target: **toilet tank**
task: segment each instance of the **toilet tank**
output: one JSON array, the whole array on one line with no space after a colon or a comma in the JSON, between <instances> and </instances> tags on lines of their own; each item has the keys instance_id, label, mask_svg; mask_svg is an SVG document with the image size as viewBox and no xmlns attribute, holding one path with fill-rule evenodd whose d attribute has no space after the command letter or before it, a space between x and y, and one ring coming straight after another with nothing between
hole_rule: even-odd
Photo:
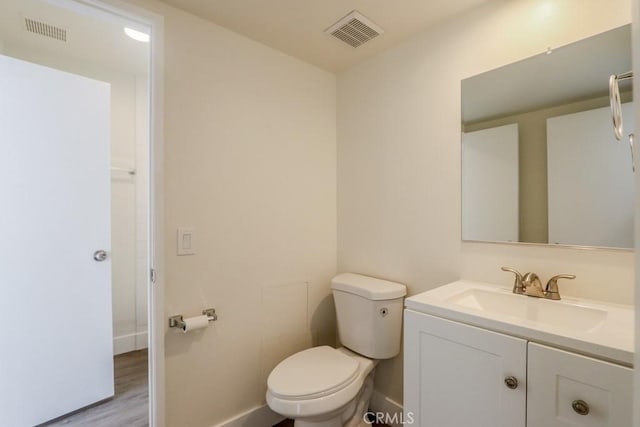
<instances>
[{"instance_id":1,"label":"toilet tank","mask_svg":"<svg viewBox=\"0 0 640 427\"><path fill-rule=\"evenodd\" d=\"M394 357L400 352L403 306L403 300L406 293L406 287L401 284L358 274L344 273L332 278L332 288L336 309L339 337L343 346L364 356L374 359L385 359Z\"/></svg>"}]
</instances>

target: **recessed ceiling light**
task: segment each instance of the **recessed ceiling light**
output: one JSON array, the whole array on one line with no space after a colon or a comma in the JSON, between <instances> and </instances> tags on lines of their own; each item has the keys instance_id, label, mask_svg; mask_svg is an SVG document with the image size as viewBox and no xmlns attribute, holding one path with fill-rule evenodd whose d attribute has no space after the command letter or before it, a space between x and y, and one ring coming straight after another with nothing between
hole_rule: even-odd
<instances>
[{"instance_id":1,"label":"recessed ceiling light","mask_svg":"<svg viewBox=\"0 0 640 427\"><path fill-rule=\"evenodd\" d=\"M149 42L150 40L150 35L143 32L139 31L126 27L125 26L124 31L130 38L131 38L137 41L144 42Z\"/></svg>"}]
</instances>

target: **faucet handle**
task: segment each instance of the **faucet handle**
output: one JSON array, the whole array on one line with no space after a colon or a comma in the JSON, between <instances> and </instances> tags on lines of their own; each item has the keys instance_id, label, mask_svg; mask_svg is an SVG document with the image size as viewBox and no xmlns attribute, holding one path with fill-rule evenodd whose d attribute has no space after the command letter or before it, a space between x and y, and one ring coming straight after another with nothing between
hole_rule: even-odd
<instances>
[{"instance_id":1,"label":"faucet handle","mask_svg":"<svg viewBox=\"0 0 640 427\"><path fill-rule=\"evenodd\" d=\"M518 294L524 294L523 276L521 273L514 269L509 267L504 267L504 266L500 268L502 271L514 273L515 275L515 279L513 288L512 292Z\"/></svg>"},{"instance_id":2,"label":"faucet handle","mask_svg":"<svg viewBox=\"0 0 640 427\"><path fill-rule=\"evenodd\" d=\"M560 279L574 279L577 277L574 275L565 274L561 274L552 277L547 283L545 291L545 297L549 299L555 300L559 300L561 299L557 282Z\"/></svg>"}]
</instances>

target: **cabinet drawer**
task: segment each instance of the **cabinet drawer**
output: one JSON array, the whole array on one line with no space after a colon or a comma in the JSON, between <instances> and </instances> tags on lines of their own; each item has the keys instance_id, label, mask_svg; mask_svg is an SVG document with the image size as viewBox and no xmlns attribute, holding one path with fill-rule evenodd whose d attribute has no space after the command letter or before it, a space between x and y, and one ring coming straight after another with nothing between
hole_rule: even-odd
<instances>
[{"instance_id":1,"label":"cabinet drawer","mask_svg":"<svg viewBox=\"0 0 640 427\"><path fill-rule=\"evenodd\" d=\"M527 427L583 427L624 427L632 425L632 386L633 370L625 367L533 343L528 343L528 354Z\"/></svg>"}]
</instances>

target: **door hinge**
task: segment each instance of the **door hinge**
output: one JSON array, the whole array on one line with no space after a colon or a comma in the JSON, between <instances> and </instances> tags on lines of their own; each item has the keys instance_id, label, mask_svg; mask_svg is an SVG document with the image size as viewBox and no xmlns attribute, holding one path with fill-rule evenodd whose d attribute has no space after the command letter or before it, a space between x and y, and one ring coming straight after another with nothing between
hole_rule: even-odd
<instances>
[{"instance_id":1,"label":"door hinge","mask_svg":"<svg viewBox=\"0 0 640 427\"><path fill-rule=\"evenodd\" d=\"M150 280L152 284L155 284L156 282L156 273L155 269L151 268L150 271Z\"/></svg>"}]
</instances>

